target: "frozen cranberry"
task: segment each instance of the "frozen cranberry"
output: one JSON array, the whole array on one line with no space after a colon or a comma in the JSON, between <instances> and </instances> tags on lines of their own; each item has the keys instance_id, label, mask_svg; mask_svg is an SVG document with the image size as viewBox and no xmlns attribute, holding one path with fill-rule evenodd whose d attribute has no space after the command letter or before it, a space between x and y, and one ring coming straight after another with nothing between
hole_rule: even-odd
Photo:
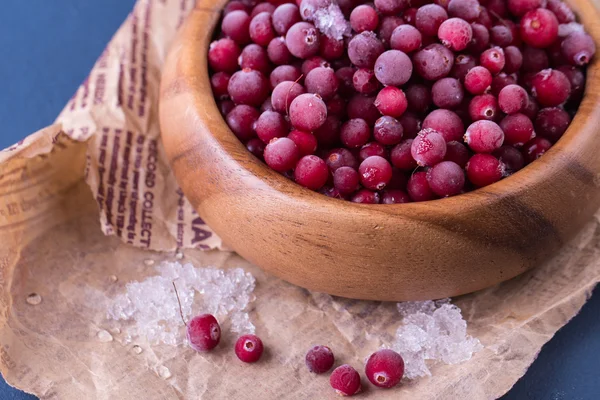
<instances>
[{"instance_id":1,"label":"frozen cranberry","mask_svg":"<svg viewBox=\"0 0 600 400\"><path fill-rule=\"evenodd\" d=\"M505 168L504 175L510 175L516 172L522 168L525 163L524 158L520 151L515 148L515 147L507 145L503 145L498 149L493 152L493 155L498 158L500 162L504 164Z\"/></svg>"},{"instance_id":2,"label":"frozen cranberry","mask_svg":"<svg viewBox=\"0 0 600 400\"><path fill-rule=\"evenodd\" d=\"M208 61L211 68L217 72L221 71L231 73L235 72L238 68L238 58L241 52L239 46L232 39L224 38L213 42L210 44L208 54Z\"/></svg>"},{"instance_id":3,"label":"frozen cranberry","mask_svg":"<svg viewBox=\"0 0 600 400\"><path fill-rule=\"evenodd\" d=\"M457 79L448 77L438 80L432 87L432 98L435 105L441 108L455 108L463 101L464 95L463 87Z\"/></svg>"},{"instance_id":4,"label":"frozen cranberry","mask_svg":"<svg viewBox=\"0 0 600 400\"><path fill-rule=\"evenodd\" d=\"M473 121L484 120L495 120L498 116L499 111L497 102L496 98L492 95L488 94L476 96L470 101L468 108L469 116Z\"/></svg>"},{"instance_id":5,"label":"frozen cranberry","mask_svg":"<svg viewBox=\"0 0 600 400\"><path fill-rule=\"evenodd\" d=\"M353 78L353 85L356 91L362 94L370 94L374 92L378 89L380 85L375 76L374 71L369 69L362 68L355 71Z\"/></svg>"},{"instance_id":6,"label":"frozen cranberry","mask_svg":"<svg viewBox=\"0 0 600 400\"><path fill-rule=\"evenodd\" d=\"M236 105L230 100L223 100L218 102L218 106L221 113L224 117L228 115L233 109Z\"/></svg>"},{"instance_id":7,"label":"frozen cranberry","mask_svg":"<svg viewBox=\"0 0 600 400\"><path fill-rule=\"evenodd\" d=\"M536 136L535 135L532 121L524 114L517 113L506 116L500 123L500 126L504 133L504 143L515 146L520 146Z\"/></svg>"},{"instance_id":8,"label":"frozen cranberry","mask_svg":"<svg viewBox=\"0 0 600 400\"><path fill-rule=\"evenodd\" d=\"M410 171L414 170L417 166L416 162L412 156L411 151L411 147L414 139L406 139L397 145L392 149L390 157L393 165L397 168L404 171Z\"/></svg>"},{"instance_id":9,"label":"frozen cranberry","mask_svg":"<svg viewBox=\"0 0 600 400\"><path fill-rule=\"evenodd\" d=\"M358 33L365 31L374 31L378 27L379 23L379 17L377 13L373 7L366 5L360 5L352 10L349 18L352 29Z\"/></svg>"},{"instance_id":10,"label":"frozen cranberry","mask_svg":"<svg viewBox=\"0 0 600 400\"><path fill-rule=\"evenodd\" d=\"M187 338L191 348L198 352L204 352L212 350L219 344L221 336L221 331L219 323L213 315L209 314L202 314L204 315L197 316L190 320L187 325Z\"/></svg>"},{"instance_id":11,"label":"frozen cranberry","mask_svg":"<svg viewBox=\"0 0 600 400\"><path fill-rule=\"evenodd\" d=\"M314 56L304 61L301 68L302 74L306 76L309 72L316 68L323 67L327 68L331 66L330 65L328 61L318 56Z\"/></svg>"},{"instance_id":12,"label":"frozen cranberry","mask_svg":"<svg viewBox=\"0 0 600 400\"><path fill-rule=\"evenodd\" d=\"M523 16L520 22L520 35L524 42L531 46L539 48L544 48L549 46L555 41L558 36L558 21L553 12L543 8L537 8L537 9L529 11Z\"/></svg>"},{"instance_id":13,"label":"frozen cranberry","mask_svg":"<svg viewBox=\"0 0 600 400\"><path fill-rule=\"evenodd\" d=\"M522 113L526 115L531 119L533 120L537 114L539 109L539 107L537 103L534 98L530 95L529 95L527 104L525 108L523 109Z\"/></svg>"},{"instance_id":14,"label":"frozen cranberry","mask_svg":"<svg viewBox=\"0 0 600 400\"><path fill-rule=\"evenodd\" d=\"M270 57L269 53L262 47L256 44L248 44L242 51L238 59L239 64L241 69L252 69L257 70L267 75L270 73L271 65L269 61ZM285 50L287 53L287 48ZM275 42L277 39L274 39Z\"/></svg>"},{"instance_id":15,"label":"frozen cranberry","mask_svg":"<svg viewBox=\"0 0 600 400\"><path fill-rule=\"evenodd\" d=\"M350 167L345 166L339 168L334 172L333 177L333 182L334 186L341 194L345 195L350 194L356 191L359 187L360 179L358 172L354 169Z\"/></svg>"},{"instance_id":16,"label":"frozen cranberry","mask_svg":"<svg viewBox=\"0 0 600 400\"><path fill-rule=\"evenodd\" d=\"M512 84L504 87L500 92L498 96L498 104L501 110L507 114L512 114L517 113L521 111L525 108L528 101L528 95L525 89L517 85Z\"/></svg>"},{"instance_id":17,"label":"frozen cranberry","mask_svg":"<svg viewBox=\"0 0 600 400\"><path fill-rule=\"evenodd\" d=\"M508 46L504 48L505 62L504 71L509 74L519 71L523 63L523 56L521 52L518 47L512 46Z\"/></svg>"},{"instance_id":18,"label":"frozen cranberry","mask_svg":"<svg viewBox=\"0 0 600 400\"><path fill-rule=\"evenodd\" d=\"M481 187L489 185L501 179L505 172L504 164L491 154L474 154L466 165L466 171L469 181L478 187Z\"/></svg>"},{"instance_id":19,"label":"frozen cranberry","mask_svg":"<svg viewBox=\"0 0 600 400\"><path fill-rule=\"evenodd\" d=\"M562 72L552 69L547 69L541 71L534 76L532 80L532 94L540 105L548 107L557 106L565 102L569 96L571 89L569 80Z\"/></svg>"},{"instance_id":20,"label":"frozen cranberry","mask_svg":"<svg viewBox=\"0 0 600 400\"><path fill-rule=\"evenodd\" d=\"M392 86L389 86L382 89L378 94L375 100L374 104L381 114L393 117L398 117L404 114L408 105L407 98L402 90Z\"/></svg>"},{"instance_id":21,"label":"frozen cranberry","mask_svg":"<svg viewBox=\"0 0 600 400\"><path fill-rule=\"evenodd\" d=\"M382 192L381 201L382 204L395 204L406 203L411 202L410 196L404 191L400 190L386 190Z\"/></svg>"},{"instance_id":22,"label":"frozen cranberry","mask_svg":"<svg viewBox=\"0 0 600 400\"><path fill-rule=\"evenodd\" d=\"M311 348L307 353L305 359L306 365L309 371L317 374L321 374L326 372L330 370L334 363L334 356L330 348L326 346L318 345Z\"/></svg>"},{"instance_id":23,"label":"frozen cranberry","mask_svg":"<svg viewBox=\"0 0 600 400\"><path fill-rule=\"evenodd\" d=\"M284 172L294 168L300 156L299 150L294 142L290 138L276 138L268 143L264 151L264 159L268 166L279 172Z\"/></svg>"},{"instance_id":24,"label":"frozen cranberry","mask_svg":"<svg viewBox=\"0 0 600 400\"><path fill-rule=\"evenodd\" d=\"M256 108L246 105L237 105L227 114L226 119L228 125L235 135L242 141L248 140L256 136L254 125L258 119L260 114Z\"/></svg>"},{"instance_id":25,"label":"frozen cranberry","mask_svg":"<svg viewBox=\"0 0 600 400\"><path fill-rule=\"evenodd\" d=\"M310 71L305 78L305 86L308 92L317 94L324 100L328 100L336 93L339 84L333 68L318 67Z\"/></svg>"},{"instance_id":26,"label":"frozen cranberry","mask_svg":"<svg viewBox=\"0 0 600 400\"><path fill-rule=\"evenodd\" d=\"M501 48L497 47L493 47L481 53L480 60L480 65L486 68L494 75L498 74L504 68L505 64L505 59L504 52Z\"/></svg>"},{"instance_id":27,"label":"frozen cranberry","mask_svg":"<svg viewBox=\"0 0 600 400\"><path fill-rule=\"evenodd\" d=\"M464 140L472 150L478 153L490 153L501 146L504 140L504 133L498 124L492 121L480 120L473 123L468 127L464 136Z\"/></svg>"},{"instance_id":28,"label":"frozen cranberry","mask_svg":"<svg viewBox=\"0 0 600 400\"><path fill-rule=\"evenodd\" d=\"M412 174L408 182L407 187L407 192L412 200L416 202L421 201L426 201L434 199L435 195L429 186L427 181L426 172L417 172Z\"/></svg>"},{"instance_id":29,"label":"frozen cranberry","mask_svg":"<svg viewBox=\"0 0 600 400\"><path fill-rule=\"evenodd\" d=\"M403 18L406 23L411 25L416 26L416 14L418 10L416 7L411 7L407 9L406 9L403 14Z\"/></svg>"},{"instance_id":30,"label":"frozen cranberry","mask_svg":"<svg viewBox=\"0 0 600 400\"><path fill-rule=\"evenodd\" d=\"M226 15L231 12L233 11L240 10L246 11L247 9L246 5L241 1L235 0L231 0L233 1L228 2L225 7L222 14Z\"/></svg>"},{"instance_id":31,"label":"frozen cranberry","mask_svg":"<svg viewBox=\"0 0 600 400\"><path fill-rule=\"evenodd\" d=\"M289 28L286 34L286 43L291 54L298 58L305 59L315 55L319 52L319 35L317 29L312 24L305 22L297 22Z\"/></svg>"},{"instance_id":32,"label":"frozen cranberry","mask_svg":"<svg viewBox=\"0 0 600 400\"><path fill-rule=\"evenodd\" d=\"M244 335L238 338L235 345L235 353L240 360L246 363L252 363L257 362L260 358L263 352L263 344L260 338L256 335L248 334L249 335Z\"/></svg>"},{"instance_id":33,"label":"frozen cranberry","mask_svg":"<svg viewBox=\"0 0 600 400\"><path fill-rule=\"evenodd\" d=\"M451 17L455 17L463 19L467 21L472 22L476 20L480 16L481 8L477 0L451 0L448 4L448 12Z\"/></svg>"},{"instance_id":34,"label":"frozen cranberry","mask_svg":"<svg viewBox=\"0 0 600 400\"><path fill-rule=\"evenodd\" d=\"M339 168L345 166L350 167L353 169L357 169L359 164L353 154L347 149L343 148L339 148L331 151L328 155L326 159L326 163L332 173L333 173Z\"/></svg>"},{"instance_id":35,"label":"frozen cranberry","mask_svg":"<svg viewBox=\"0 0 600 400\"><path fill-rule=\"evenodd\" d=\"M559 23L563 24L575 21L575 16L573 12L569 6L561 0L548 0L547 4L547 8L555 14Z\"/></svg>"},{"instance_id":36,"label":"frozen cranberry","mask_svg":"<svg viewBox=\"0 0 600 400\"><path fill-rule=\"evenodd\" d=\"M442 134L432 129L423 129L412 142L411 149L411 154L419 166L432 166L443 160L446 152L446 142Z\"/></svg>"},{"instance_id":37,"label":"frozen cranberry","mask_svg":"<svg viewBox=\"0 0 600 400\"><path fill-rule=\"evenodd\" d=\"M272 39L267 48L267 54L270 61L277 65L287 64L292 60L292 56L287 47L285 41L283 37L277 37Z\"/></svg>"},{"instance_id":38,"label":"frozen cranberry","mask_svg":"<svg viewBox=\"0 0 600 400\"><path fill-rule=\"evenodd\" d=\"M384 115L377 120L374 126L373 131L373 136L375 140L384 145L394 145L398 143L402 140L403 128L399 121L392 117Z\"/></svg>"},{"instance_id":39,"label":"frozen cranberry","mask_svg":"<svg viewBox=\"0 0 600 400\"><path fill-rule=\"evenodd\" d=\"M435 4L428 4L421 7L419 7L416 14L415 25L418 30L425 35L430 36L435 36L442 22L448 19L448 14L444 8Z\"/></svg>"},{"instance_id":40,"label":"frozen cranberry","mask_svg":"<svg viewBox=\"0 0 600 400\"><path fill-rule=\"evenodd\" d=\"M264 151L266 145L265 144L262 140L255 138L249 140L246 144L246 148L255 156L260 159L263 159L263 155Z\"/></svg>"},{"instance_id":41,"label":"frozen cranberry","mask_svg":"<svg viewBox=\"0 0 600 400\"><path fill-rule=\"evenodd\" d=\"M346 146L350 148L357 148L362 146L368 142L371 136L371 131L368 124L364 119L359 118L355 118L349 120L343 124L340 133L340 138L342 142Z\"/></svg>"},{"instance_id":42,"label":"frozen cranberry","mask_svg":"<svg viewBox=\"0 0 600 400\"><path fill-rule=\"evenodd\" d=\"M280 35L285 35L290 28L296 23L301 21L301 18L298 7L294 4L286 3L281 5L276 8L272 15L272 22L274 30Z\"/></svg>"},{"instance_id":43,"label":"frozen cranberry","mask_svg":"<svg viewBox=\"0 0 600 400\"><path fill-rule=\"evenodd\" d=\"M453 78L457 79L463 83L466 76L469 71L477 66L477 60L473 56L465 54L459 54L456 58L452 69L450 74Z\"/></svg>"},{"instance_id":44,"label":"frozen cranberry","mask_svg":"<svg viewBox=\"0 0 600 400\"><path fill-rule=\"evenodd\" d=\"M390 41L390 48L401 51L405 53L409 53L413 52L417 50L421 47L422 40L422 36L420 32L414 27L407 24L397 26L391 34Z\"/></svg>"},{"instance_id":45,"label":"frozen cranberry","mask_svg":"<svg viewBox=\"0 0 600 400\"><path fill-rule=\"evenodd\" d=\"M289 139L293 140L296 145L297 146L301 156L312 154L316 151L317 147L317 140L314 135L308 132L301 131L297 130L292 130L287 136Z\"/></svg>"},{"instance_id":46,"label":"frozen cranberry","mask_svg":"<svg viewBox=\"0 0 600 400\"><path fill-rule=\"evenodd\" d=\"M469 45L468 49L474 53L478 54L485 50L488 46L490 41L490 37L488 29L483 25L478 23L474 23L471 25L472 29L472 39Z\"/></svg>"},{"instance_id":47,"label":"frozen cranberry","mask_svg":"<svg viewBox=\"0 0 600 400\"><path fill-rule=\"evenodd\" d=\"M580 101L583 95L585 87L585 75L581 68L570 66L565 65L558 68L559 71L565 74L571 85L571 94L569 98L569 102L576 101L576 102Z\"/></svg>"},{"instance_id":48,"label":"frozen cranberry","mask_svg":"<svg viewBox=\"0 0 600 400\"><path fill-rule=\"evenodd\" d=\"M483 94L486 90L492 83L492 76L489 70L481 66L477 66L469 70L465 77L464 84L465 88L472 94Z\"/></svg>"},{"instance_id":49,"label":"frozen cranberry","mask_svg":"<svg viewBox=\"0 0 600 400\"><path fill-rule=\"evenodd\" d=\"M369 125L373 125L375 122L381 115L379 111L376 107L374 103L375 101L375 97L364 96L358 94L351 97L348 103L347 109L348 117L352 119L353 118L361 118L365 120Z\"/></svg>"},{"instance_id":50,"label":"frozen cranberry","mask_svg":"<svg viewBox=\"0 0 600 400\"><path fill-rule=\"evenodd\" d=\"M359 159L362 163L366 158L373 156L379 156L388 159L389 157L388 151L385 146L378 142L370 142L361 147L359 154Z\"/></svg>"},{"instance_id":51,"label":"frozen cranberry","mask_svg":"<svg viewBox=\"0 0 600 400\"><path fill-rule=\"evenodd\" d=\"M546 3L546 0L508 0L507 5L509 10L514 16L521 17L527 13L528 11L536 9L541 7L545 7Z\"/></svg>"},{"instance_id":52,"label":"frozen cranberry","mask_svg":"<svg viewBox=\"0 0 600 400\"><path fill-rule=\"evenodd\" d=\"M468 22L459 18L451 18L444 21L440 26L437 34L441 42L447 47L455 51L460 51L466 49L468 44L472 41L472 28Z\"/></svg>"},{"instance_id":53,"label":"frozen cranberry","mask_svg":"<svg viewBox=\"0 0 600 400\"><path fill-rule=\"evenodd\" d=\"M492 43L497 46L505 47L509 45L513 42L513 37L510 28L503 24L499 24L494 26L490 30L490 38Z\"/></svg>"},{"instance_id":54,"label":"frozen cranberry","mask_svg":"<svg viewBox=\"0 0 600 400\"><path fill-rule=\"evenodd\" d=\"M530 163L534 161L543 155L552 145L552 143L546 139L541 137L536 137L524 145L521 151L525 159L526 163Z\"/></svg>"},{"instance_id":55,"label":"frozen cranberry","mask_svg":"<svg viewBox=\"0 0 600 400\"><path fill-rule=\"evenodd\" d=\"M264 3L259 3L255 5L251 12L250 17L253 18L257 15L263 12L268 12L266 13L272 14L276 8L276 6L272 4L267 2L262 2Z\"/></svg>"},{"instance_id":56,"label":"frozen cranberry","mask_svg":"<svg viewBox=\"0 0 600 400\"><path fill-rule=\"evenodd\" d=\"M332 38L326 35L322 35L320 39L320 44L319 55L327 60L334 60L340 58L344 53L344 46L343 41Z\"/></svg>"},{"instance_id":57,"label":"frozen cranberry","mask_svg":"<svg viewBox=\"0 0 600 400\"><path fill-rule=\"evenodd\" d=\"M224 99L228 97L227 87L231 76L225 72L217 72L211 76L211 87L216 98L220 99Z\"/></svg>"},{"instance_id":58,"label":"frozen cranberry","mask_svg":"<svg viewBox=\"0 0 600 400\"><path fill-rule=\"evenodd\" d=\"M454 56L451 50L448 49L442 45L434 43L416 52L413 58L414 66L417 73L425 79L430 80L437 80L446 76L450 73L454 63Z\"/></svg>"},{"instance_id":59,"label":"frozen cranberry","mask_svg":"<svg viewBox=\"0 0 600 400\"><path fill-rule=\"evenodd\" d=\"M470 156L468 149L461 143L457 141L452 141L447 143L447 149L444 161L452 161L458 165L462 168L464 168Z\"/></svg>"},{"instance_id":60,"label":"frozen cranberry","mask_svg":"<svg viewBox=\"0 0 600 400\"><path fill-rule=\"evenodd\" d=\"M449 110L441 109L437 109L428 114L423 121L422 125L423 129L431 129L437 131L442 135L446 142L461 140L464 133L464 126L462 121L456 113Z\"/></svg>"},{"instance_id":61,"label":"frozen cranberry","mask_svg":"<svg viewBox=\"0 0 600 400\"><path fill-rule=\"evenodd\" d=\"M375 62L374 71L377 78L381 83L387 86L401 86L409 80L412 74L412 63L409 57L404 52L397 50L388 50L380 55Z\"/></svg>"},{"instance_id":62,"label":"frozen cranberry","mask_svg":"<svg viewBox=\"0 0 600 400\"><path fill-rule=\"evenodd\" d=\"M250 40L249 31L250 19L249 15L245 11L239 10L235 10L224 16L221 27L222 32L235 41L240 44L247 44Z\"/></svg>"},{"instance_id":63,"label":"frozen cranberry","mask_svg":"<svg viewBox=\"0 0 600 400\"><path fill-rule=\"evenodd\" d=\"M339 395L346 396L351 396L361 391L361 386L360 375L354 368L347 364L345 364L336 368L332 373L330 377L330 385Z\"/></svg>"},{"instance_id":64,"label":"frozen cranberry","mask_svg":"<svg viewBox=\"0 0 600 400\"><path fill-rule=\"evenodd\" d=\"M548 140L552 143L556 143L565 132L571 121L571 119L568 113L562 109L557 107L551 107L549 108L545 108L540 110L535 120L535 129L537 134Z\"/></svg>"},{"instance_id":65,"label":"frozen cranberry","mask_svg":"<svg viewBox=\"0 0 600 400\"><path fill-rule=\"evenodd\" d=\"M381 41L385 46L389 47L394 48L391 44L391 38L395 29L399 26L403 25L405 21L401 18L393 15L389 15L381 18L380 26L378 32L378 36Z\"/></svg>"},{"instance_id":66,"label":"frozen cranberry","mask_svg":"<svg viewBox=\"0 0 600 400\"><path fill-rule=\"evenodd\" d=\"M426 176L429 186L434 193L440 197L444 197L456 195L460 193L464 187L465 181L464 173L461 167L457 164L451 161L442 161L428 170Z\"/></svg>"},{"instance_id":67,"label":"frozen cranberry","mask_svg":"<svg viewBox=\"0 0 600 400\"><path fill-rule=\"evenodd\" d=\"M381 200L379 193L366 189L361 189L352 196L351 201L355 203L372 204L379 204Z\"/></svg>"},{"instance_id":68,"label":"frozen cranberry","mask_svg":"<svg viewBox=\"0 0 600 400\"><path fill-rule=\"evenodd\" d=\"M571 33L563 40L561 45L562 53L566 60L572 65L581 66L588 64L595 54L596 48L593 40L590 35L582 31L576 31Z\"/></svg>"},{"instance_id":69,"label":"frozen cranberry","mask_svg":"<svg viewBox=\"0 0 600 400\"><path fill-rule=\"evenodd\" d=\"M282 137L286 136L289 130L288 124L284 117L280 113L273 111L266 111L261 114L256 123L254 128L258 137L265 143L269 143L273 139L277 137Z\"/></svg>"},{"instance_id":70,"label":"frozen cranberry","mask_svg":"<svg viewBox=\"0 0 600 400\"><path fill-rule=\"evenodd\" d=\"M327 117L327 107L321 98L317 95L309 93L298 95L291 103L289 110L289 116L291 124L297 129L307 131L314 131L324 124Z\"/></svg>"},{"instance_id":71,"label":"frozen cranberry","mask_svg":"<svg viewBox=\"0 0 600 400\"><path fill-rule=\"evenodd\" d=\"M262 46L266 47L269 43L275 36L275 32L271 22L271 13L267 12L261 12L252 18L250 22L249 29L250 38L251 38L253 42Z\"/></svg>"},{"instance_id":72,"label":"frozen cranberry","mask_svg":"<svg viewBox=\"0 0 600 400\"><path fill-rule=\"evenodd\" d=\"M378 156L372 156L362 161L358 170L360 177L360 181L365 188L373 190L380 190L384 188L390 180L392 176L392 168L388 161L382 157Z\"/></svg>"},{"instance_id":73,"label":"frozen cranberry","mask_svg":"<svg viewBox=\"0 0 600 400\"><path fill-rule=\"evenodd\" d=\"M228 83L228 92L232 100L237 104L245 104L258 107L262 104L268 95L269 85L267 81L259 71L248 69L244 69L233 74Z\"/></svg>"},{"instance_id":74,"label":"frozen cranberry","mask_svg":"<svg viewBox=\"0 0 600 400\"><path fill-rule=\"evenodd\" d=\"M301 76L301 72L298 68L291 65L280 65L275 68L271 73L269 78L270 82L272 88L274 88L280 83L286 81L290 81L294 82L298 80Z\"/></svg>"},{"instance_id":75,"label":"frozen cranberry","mask_svg":"<svg viewBox=\"0 0 600 400\"><path fill-rule=\"evenodd\" d=\"M363 68L373 68L377 59L385 50L383 43L379 40L373 32L364 31L352 38L348 44L347 53L350 60L356 67Z\"/></svg>"},{"instance_id":76,"label":"frozen cranberry","mask_svg":"<svg viewBox=\"0 0 600 400\"><path fill-rule=\"evenodd\" d=\"M503 88L508 85L518 83L514 75L509 75L503 72L493 77L491 87L491 93L496 97Z\"/></svg>"},{"instance_id":77,"label":"frozen cranberry","mask_svg":"<svg viewBox=\"0 0 600 400\"><path fill-rule=\"evenodd\" d=\"M315 191L321 188L327 181L329 173L326 163L320 157L313 155L306 155L299 160L295 167L294 172L295 181L299 184L307 188Z\"/></svg>"},{"instance_id":78,"label":"frozen cranberry","mask_svg":"<svg viewBox=\"0 0 600 400\"><path fill-rule=\"evenodd\" d=\"M374 0L374 4L377 10L381 13L385 15L393 15L398 13L402 11L408 7L410 2L406 0Z\"/></svg>"},{"instance_id":79,"label":"frozen cranberry","mask_svg":"<svg viewBox=\"0 0 600 400\"><path fill-rule=\"evenodd\" d=\"M282 113L286 113L294 99L305 92L304 87L297 83L289 81L285 81L278 84L273 90L271 97L272 106L275 111Z\"/></svg>"}]
</instances>

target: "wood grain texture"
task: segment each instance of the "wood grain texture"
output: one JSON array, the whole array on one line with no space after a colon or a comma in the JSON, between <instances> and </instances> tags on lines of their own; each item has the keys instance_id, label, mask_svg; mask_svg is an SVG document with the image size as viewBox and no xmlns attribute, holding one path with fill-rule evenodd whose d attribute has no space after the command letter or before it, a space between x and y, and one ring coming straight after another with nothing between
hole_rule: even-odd
<instances>
[{"instance_id":1,"label":"wood grain texture","mask_svg":"<svg viewBox=\"0 0 600 400\"><path fill-rule=\"evenodd\" d=\"M588 221L600 204L600 65L597 58L588 69L586 93L578 113L562 139L540 159L512 176L487 187L459 196L427 202L392 205L363 205L329 198L301 187L275 172L252 156L227 127L213 99L207 68L207 48L226 0L216 0L207 8L208 1L198 2L204 6L193 11L173 44L164 69L161 91L160 119L164 145L172 167L184 192L199 213L224 241L241 255L262 268L290 282L309 289L351 298L395 301L439 298L472 292L511 278L539 264L552 255ZM591 3L578 0L569 2L600 46L600 15Z\"/></svg>"}]
</instances>

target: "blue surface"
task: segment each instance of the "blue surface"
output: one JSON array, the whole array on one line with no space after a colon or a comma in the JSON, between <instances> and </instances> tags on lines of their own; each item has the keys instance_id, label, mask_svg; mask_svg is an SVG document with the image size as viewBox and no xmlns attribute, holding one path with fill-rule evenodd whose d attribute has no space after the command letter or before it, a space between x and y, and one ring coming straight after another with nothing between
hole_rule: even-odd
<instances>
[{"instance_id":1,"label":"blue surface","mask_svg":"<svg viewBox=\"0 0 600 400\"><path fill-rule=\"evenodd\" d=\"M2 0L4 8L0 16L0 46L5 57L0 64L0 124L3 128L0 134L0 148L6 147L27 135L51 123L86 76L104 47L132 7L135 0ZM527 373L503 400L592 400L600 398L600 288L594 295L578 316L555 336L543 349L538 358ZM29 400L36 398L9 387L0 378L0 399Z\"/></svg>"}]
</instances>

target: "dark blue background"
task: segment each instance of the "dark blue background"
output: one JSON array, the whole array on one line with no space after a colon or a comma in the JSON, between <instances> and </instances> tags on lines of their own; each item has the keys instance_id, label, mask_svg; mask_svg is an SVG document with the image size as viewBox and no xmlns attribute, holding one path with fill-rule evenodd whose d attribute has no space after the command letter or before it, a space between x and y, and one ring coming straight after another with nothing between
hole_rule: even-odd
<instances>
[{"instance_id":1,"label":"dark blue background","mask_svg":"<svg viewBox=\"0 0 600 400\"><path fill-rule=\"evenodd\" d=\"M0 18L0 46L3 58L0 64L0 149L51 123L83 80L106 44L132 8L134 0L1 0L4 6ZM595 294L579 315L556 335L543 349L538 358L527 373L504 399L509 400L533 399L538 400L583 400L600 399L600 290L596 290ZM36 399L9 387L0 378L0 399Z\"/></svg>"}]
</instances>

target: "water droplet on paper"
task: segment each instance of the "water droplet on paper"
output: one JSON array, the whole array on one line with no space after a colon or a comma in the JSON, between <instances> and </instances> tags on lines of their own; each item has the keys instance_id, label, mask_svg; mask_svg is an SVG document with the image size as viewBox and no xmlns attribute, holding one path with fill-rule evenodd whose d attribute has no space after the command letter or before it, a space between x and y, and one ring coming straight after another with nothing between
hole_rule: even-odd
<instances>
[{"instance_id":1,"label":"water droplet on paper","mask_svg":"<svg viewBox=\"0 0 600 400\"><path fill-rule=\"evenodd\" d=\"M154 265L155 261L151 259L147 259L143 261L146 266L150 266Z\"/></svg>"},{"instance_id":2,"label":"water droplet on paper","mask_svg":"<svg viewBox=\"0 0 600 400\"><path fill-rule=\"evenodd\" d=\"M26 300L28 304L33 305L37 305L41 303L42 299L40 295L36 293L33 293L29 294Z\"/></svg>"},{"instance_id":3,"label":"water droplet on paper","mask_svg":"<svg viewBox=\"0 0 600 400\"><path fill-rule=\"evenodd\" d=\"M110 281L112 282L116 282L118 281L118 277L114 275L110 275L109 278Z\"/></svg>"},{"instance_id":4,"label":"water droplet on paper","mask_svg":"<svg viewBox=\"0 0 600 400\"><path fill-rule=\"evenodd\" d=\"M159 366L158 368L158 372L159 376L165 379L167 379L171 377L172 376L171 372L167 367L163 366Z\"/></svg>"},{"instance_id":5,"label":"water droplet on paper","mask_svg":"<svg viewBox=\"0 0 600 400\"><path fill-rule=\"evenodd\" d=\"M183 253L179 252L177 254L176 252L175 258L179 260L183 259L184 255Z\"/></svg>"},{"instance_id":6,"label":"water droplet on paper","mask_svg":"<svg viewBox=\"0 0 600 400\"><path fill-rule=\"evenodd\" d=\"M107 331L105 330L100 330L97 334L98 339L102 342L109 342L113 340L113 336Z\"/></svg>"},{"instance_id":7,"label":"water droplet on paper","mask_svg":"<svg viewBox=\"0 0 600 400\"><path fill-rule=\"evenodd\" d=\"M143 350L140 346L136 345L134 345L132 349L132 351L136 354L141 354Z\"/></svg>"}]
</instances>

